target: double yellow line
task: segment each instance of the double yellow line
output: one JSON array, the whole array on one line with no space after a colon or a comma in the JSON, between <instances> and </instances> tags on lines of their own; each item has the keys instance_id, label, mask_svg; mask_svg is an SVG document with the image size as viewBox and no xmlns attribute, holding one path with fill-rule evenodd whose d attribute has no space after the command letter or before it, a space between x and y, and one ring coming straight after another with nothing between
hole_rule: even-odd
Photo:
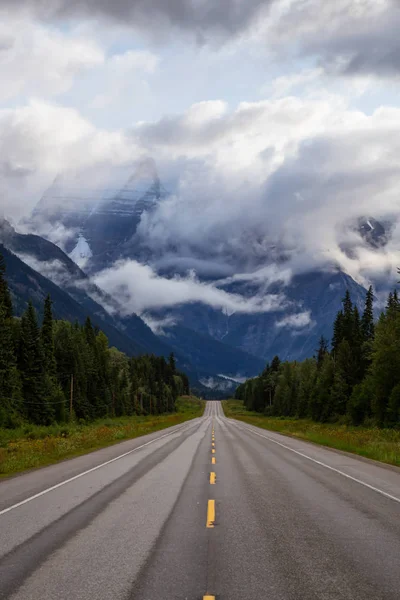
<instances>
[{"instance_id":1,"label":"double yellow line","mask_svg":"<svg viewBox=\"0 0 400 600\"><path fill-rule=\"evenodd\" d=\"M215 524L215 500L212 499L208 500L207 514L207 518L206 527L209 528L213 528ZM212 444L211 442L212 450L211 449L213 455L216 453L215 447L215 435L214 424L212 430ZM216 481L216 472L210 472L210 485L215 485ZM216 464L216 458L212 455L212 464Z\"/></svg>"},{"instance_id":2,"label":"double yellow line","mask_svg":"<svg viewBox=\"0 0 400 600\"><path fill-rule=\"evenodd\" d=\"M208 500L206 528L214 528L215 524L216 513L215 508L215 500L213 499ZM216 464L215 449L215 437L214 424L212 430L212 441L211 445L212 455L211 462L214 466ZM210 478L209 482L211 486L216 484L216 472L210 472ZM204 595L202 600L215 600L215 596L211 595Z\"/></svg>"}]
</instances>

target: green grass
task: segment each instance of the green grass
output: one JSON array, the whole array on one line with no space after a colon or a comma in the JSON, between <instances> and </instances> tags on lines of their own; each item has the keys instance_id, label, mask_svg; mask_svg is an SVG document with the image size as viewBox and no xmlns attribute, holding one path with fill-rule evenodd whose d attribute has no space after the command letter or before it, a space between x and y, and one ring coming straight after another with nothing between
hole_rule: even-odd
<instances>
[{"instance_id":1,"label":"green grass","mask_svg":"<svg viewBox=\"0 0 400 600\"><path fill-rule=\"evenodd\" d=\"M12 430L0 429L0 478L30 469L45 466L126 440L131 439L187 421L202 415L204 411L205 402L193 397L184 396L179 398L176 406L177 412L170 414L155 416L139 416L112 418L103 419L87 425L75 423L42 427L30 425L17 429Z\"/></svg>"},{"instance_id":2,"label":"green grass","mask_svg":"<svg viewBox=\"0 0 400 600\"><path fill-rule=\"evenodd\" d=\"M338 424L323 424L303 419L268 417L244 409L242 401L228 400L222 402L225 415L256 426L333 448L357 454L372 459L393 465L400 466L400 429L385 429L370 427L355 427Z\"/></svg>"}]
</instances>

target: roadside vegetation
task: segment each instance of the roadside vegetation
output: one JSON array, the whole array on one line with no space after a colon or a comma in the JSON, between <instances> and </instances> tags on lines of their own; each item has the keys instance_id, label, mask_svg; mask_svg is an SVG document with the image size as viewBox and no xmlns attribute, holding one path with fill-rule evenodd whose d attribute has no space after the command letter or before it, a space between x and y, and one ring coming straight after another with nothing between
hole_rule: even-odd
<instances>
[{"instance_id":1,"label":"roadside vegetation","mask_svg":"<svg viewBox=\"0 0 400 600\"><path fill-rule=\"evenodd\" d=\"M357 426L335 423L320 423L314 422L309 419L302 419L265 416L255 412L246 410L242 401L233 399L222 402L225 415L261 428L277 432L329 447L357 454L372 459L394 465L400 466L400 430L393 428L385 428Z\"/></svg>"},{"instance_id":2,"label":"roadside vegetation","mask_svg":"<svg viewBox=\"0 0 400 600\"><path fill-rule=\"evenodd\" d=\"M373 292L371 287L366 296L364 309L361 317L357 306L352 303L349 291L343 300L343 309L339 311L333 326L333 338L331 344L322 337L315 357L303 361L281 362L277 356L268 364L259 376L240 385L236 392L236 398L242 400L246 409L261 413L271 417L279 416L306 419L322 423L340 423L346 425L363 425L369 427L400 428L400 302L396 291L389 294L386 306L377 323L373 321Z\"/></svg>"},{"instance_id":3,"label":"roadside vegetation","mask_svg":"<svg viewBox=\"0 0 400 600\"><path fill-rule=\"evenodd\" d=\"M40 321L31 302L20 319L13 315L13 303L5 277L5 264L0 254L0 428L17 429L28 424L46 426L63 423L87 423L106 418L140 415L157 415L176 412L175 403L178 396L190 394L187 375L177 370L173 353L167 361L164 357L149 355L129 357L115 348L109 348L107 336L87 319L84 325L54 319L49 295L43 302L43 317Z\"/></svg>"},{"instance_id":4,"label":"roadside vegetation","mask_svg":"<svg viewBox=\"0 0 400 600\"><path fill-rule=\"evenodd\" d=\"M258 426L284 433L393 464L400 465L400 303L396 290L389 294L386 306L376 324L374 320L373 291L371 287L367 293L362 315L347 292L333 325L333 338L330 344L327 339L321 338L315 357L301 361L281 361L277 356L268 364L260 375L239 386L236 391L236 402L226 402L224 406L227 414Z\"/></svg>"},{"instance_id":5,"label":"roadside vegetation","mask_svg":"<svg viewBox=\"0 0 400 600\"><path fill-rule=\"evenodd\" d=\"M28 469L42 466L171 426L201 415L204 409L204 403L190 396L189 383L187 375L177 370L173 353L167 358L150 355L129 357L109 345L107 337L87 319L84 325L54 319L49 295L43 302L43 318L39 319L31 302L20 319L14 316L12 299L5 277L5 264L0 254L0 477Z\"/></svg>"},{"instance_id":6,"label":"roadside vegetation","mask_svg":"<svg viewBox=\"0 0 400 600\"><path fill-rule=\"evenodd\" d=\"M204 411L205 402L191 396L178 397L176 404L176 412L162 415L133 416L102 419L88 424L75 422L48 426L39 426L30 424L14 429L8 429L0 428L0 477L11 475L15 473L55 463L61 460L77 456L126 440L131 439L159 430L179 424L202 415Z\"/></svg>"}]
</instances>

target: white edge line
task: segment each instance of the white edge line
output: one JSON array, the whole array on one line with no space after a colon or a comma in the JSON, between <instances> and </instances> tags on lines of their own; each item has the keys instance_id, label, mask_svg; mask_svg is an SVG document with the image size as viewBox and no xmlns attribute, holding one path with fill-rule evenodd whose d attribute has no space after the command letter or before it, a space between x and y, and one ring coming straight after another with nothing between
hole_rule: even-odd
<instances>
[{"instance_id":1,"label":"white edge line","mask_svg":"<svg viewBox=\"0 0 400 600\"><path fill-rule=\"evenodd\" d=\"M0 516L1 516L21 506L71 482L78 479L103 467L108 465L141 449L164 438L174 434L184 428L187 425L185 424L173 431L156 438L118 456L92 468L76 475L68 479L48 488L9 507L0 511Z\"/></svg>"},{"instance_id":2,"label":"white edge line","mask_svg":"<svg viewBox=\"0 0 400 600\"><path fill-rule=\"evenodd\" d=\"M259 433L250 428L246 427L241 427L234 424L239 428L237 429L246 430L258 436L266 439L310 461L336 473L341 475L346 478L351 480L364 486L400 504L400 499L380 489L373 486L346 473L324 463L290 447L282 443L277 441L270 437Z\"/></svg>"}]
</instances>

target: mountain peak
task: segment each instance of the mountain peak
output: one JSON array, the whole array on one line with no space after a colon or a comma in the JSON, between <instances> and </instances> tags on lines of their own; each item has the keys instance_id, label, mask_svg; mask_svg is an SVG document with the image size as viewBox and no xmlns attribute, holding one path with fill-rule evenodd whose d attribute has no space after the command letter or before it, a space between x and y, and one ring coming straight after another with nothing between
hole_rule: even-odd
<instances>
[{"instance_id":1,"label":"mountain peak","mask_svg":"<svg viewBox=\"0 0 400 600\"><path fill-rule=\"evenodd\" d=\"M6 239L11 237L16 233L14 228L8 220L4 217L0 217L0 241L4 241Z\"/></svg>"}]
</instances>

